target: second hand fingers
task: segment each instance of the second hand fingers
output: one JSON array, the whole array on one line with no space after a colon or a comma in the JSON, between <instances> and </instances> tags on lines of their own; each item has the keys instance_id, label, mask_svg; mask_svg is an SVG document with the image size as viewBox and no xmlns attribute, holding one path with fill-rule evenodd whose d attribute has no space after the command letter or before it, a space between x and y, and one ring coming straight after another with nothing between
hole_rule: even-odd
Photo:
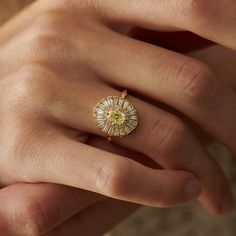
<instances>
[{"instance_id":1,"label":"second hand fingers","mask_svg":"<svg viewBox=\"0 0 236 236\"><path fill-rule=\"evenodd\" d=\"M184 30L190 31L210 40L231 48L236 50L235 38L236 40L236 19L235 15L236 9L236 5L234 0L211 0L206 3L204 0L192 0L188 1L184 0L174 1L170 0L160 1L151 0L139 2L122 0L115 4L114 1L95 1L93 4L101 15L114 24L114 22L119 23L127 23L138 26L154 30Z\"/></svg>"},{"instance_id":2,"label":"second hand fingers","mask_svg":"<svg viewBox=\"0 0 236 236\"><path fill-rule=\"evenodd\" d=\"M69 224L64 221L74 222L74 217L73 216L88 206L104 199L105 197L101 195L75 188L60 185L43 183L31 184L25 184L21 183L0 189L0 200L5 203L0 205L0 212L2 212L0 219L1 223L0 230L1 234L8 235L43 235L57 227L61 227L65 228L65 225L69 226ZM131 155L130 151L122 149L112 144L94 138L90 140L90 145L95 146L104 150L108 149L112 152L117 154L121 153L127 156ZM27 224L23 223L27 221ZM64 226L58 226L62 224ZM57 228L56 232L58 232Z\"/></svg>"},{"instance_id":3,"label":"second hand fingers","mask_svg":"<svg viewBox=\"0 0 236 236\"><path fill-rule=\"evenodd\" d=\"M62 184L71 186L95 192L114 198L147 205L164 207L165 206L171 206L185 203L190 200L194 199L200 194L201 190L200 184L194 175L186 171L157 170L146 167L134 161L115 154L104 151L79 142L71 138L58 134L57 136L53 136L51 141L48 140L42 141L38 145L41 151L44 150L43 158L34 157L37 161L37 170L29 163L25 163L25 168L21 168L19 175L29 177L21 180L27 182L48 182ZM30 158L32 162L32 153Z\"/></svg>"},{"instance_id":4,"label":"second hand fingers","mask_svg":"<svg viewBox=\"0 0 236 236\"><path fill-rule=\"evenodd\" d=\"M129 100L135 105L139 113L140 119L140 124L133 134L126 137L124 139L114 138L114 142L125 147L136 151L141 152L150 157L163 167L169 169L174 169L191 171L195 174L202 180L204 189L205 201L208 205L208 209L215 214L221 213L221 206L224 195L231 196L227 182L221 169L200 144L185 124L180 119L149 104L133 97L129 95ZM61 123L83 131L101 135L101 132L95 125L92 114L93 106L102 98L112 95L119 95L117 91L104 85L100 86L98 84L85 86L82 89L77 86L76 80L69 93L63 92L65 101L60 104L60 110L51 105L51 110L57 120ZM81 104L74 102L79 100L78 95L78 90L81 97L86 95L86 91L97 91L91 92L85 103Z\"/></svg>"},{"instance_id":5,"label":"second hand fingers","mask_svg":"<svg viewBox=\"0 0 236 236\"><path fill-rule=\"evenodd\" d=\"M89 207L76 215L71 219L63 224L61 226L50 232L47 236L65 236L63 235L72 236L78 235L95 236L100 236L108 231L112 229L111 228L122 220L136 210L138 206L130 203L119 201L111 199L106 199L99 202ZM92 223L95 227L91 227Z\"/></svg>"},{"instance_id":6,"label":"second hand fingers","mask_svg":"<svg viewBox=\"0 0 236 236\"><path fill-rule=\"evenodd\" d=\"M81 59L77 57L75 68L67 65L75 65L74 56L74 51L81 57L86 57L86 66L97 73L101 77L114 85L123 86L131 90L167 104L180 111L200 125L203 129L219 141L228 146L232 151L236 152L235 147L235 141L236 127L234 122L236 115L234 107L236 101L236 97L232 90L223 84L216 78L209 68L199 61L190 58L164 49L143 43L139 41L130 39L98 25L92 27L91 32L82 30L77 28L75 19L68 20L63 23L60 19L61 15L56 14L51 12L51 13L44 14L32 22L31 26L24 32L20 34L11 46L7 45L1 49L2 60L1 75L20 67L19 63L29 64L33 61L39 61L50 67L56 67L59 72L71 74L74 73L77 79L79 72L81 76L87 77L88 73L85 66L81 67ZM93 53L88 55L87 51L81 50L81 44L89 48L92 44L95 49ZM12 53L20 47L23 48L23 53L19 53L16 60ZM64 42L61 33L64 26L64 33L71 39ZM86 42L78 40L78 34L84 34ZM25 37L29 39L25 45ZM71 45L71 41L79 43ZM69 18L68 13L63 16ZM86 71L86 74L81 75Z\"/></svg>"},{"instance_id":7,"label":"second hand fingers","mask_svg":"<svg viewBox=\"0 0 236 236\"><path fill-rule=\"evenodd\" d=\"M70 218L78 212L92 204L104 198L103 196L82 190L64 186L51 184L45 184L41 183L37 184L25 184L21 183L6 187L0 190L0 199L2 203L0 207L1 219L0 231L2 235L43 235Z\"/></svg>"},{"instance_id":8,"label":"second hand fingers","mask_svg":"<svg viewBox=\"0 0 236 236\"><path fill-rule=\"evenodd\" d=\"M121 85L130 90L164 103L180 111L197 123L207 132L232 150L236 154L235 138L236 140L236 127L235 123L236 115L236 110L234 109L236 102L236 96L232 89L220 81L212 71L206 65L195 59L164 49L122 36L109 30L103 29L100 39L99 46L107 38L113 38L106 43L106 50L102 46L97 48L95 56L96 61L93 65L94 70L103 78L110 83L120 86Z\"/></svg>"}]
</instances>

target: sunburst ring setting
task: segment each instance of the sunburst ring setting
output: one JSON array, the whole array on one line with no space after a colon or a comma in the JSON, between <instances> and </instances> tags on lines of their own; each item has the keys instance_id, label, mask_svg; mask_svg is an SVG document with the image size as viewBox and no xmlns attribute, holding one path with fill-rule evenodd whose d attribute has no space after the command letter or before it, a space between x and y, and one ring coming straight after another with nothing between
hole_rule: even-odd
<instances>
[{"instance_id":1,"label":"sunburst ring setting","mask_svg":"<svg viewBox=\"0 0 236 236\"><path fill-rule=\"evenodd\" d=\"M138 125L139 121L138 113L134 105L129 102L125 97L119 96L110 96L103 99L98 103L94 109L94 118L97 126L106 134L108 138L113 136L122 137L127 135L134 131Z\"/></svg>"}]
</instances>

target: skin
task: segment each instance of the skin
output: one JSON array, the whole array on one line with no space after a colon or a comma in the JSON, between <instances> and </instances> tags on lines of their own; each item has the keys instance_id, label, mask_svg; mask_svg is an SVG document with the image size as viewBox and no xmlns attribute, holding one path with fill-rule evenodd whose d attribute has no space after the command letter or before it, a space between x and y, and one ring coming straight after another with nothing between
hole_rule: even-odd
<instances>
[{"instance_id":1,"label":"skin","mask_svg":"<svg viewBox=\"0 0 236 236\"><path fill-rule=\"evenodd\" d=\"M104 196L90 192L74 188L52 184L42 183L33 184L19 183L3 188L0 192L0 200L5 203L0 206L1 223L0 228L1 235L7 236L44 235L52 236L77 235L86 235L90 236L102 235L111 229L115 225L129 215L138 208L138 205L112 199L109 199ZM97 140L93 145L102 149L107 149L114 152L128 155L129 151L122 150L112 145L102 142L104 140ZM93 226L91 228L91 221Z\"/></svg>"},{"instance_id":2,"label":"skin","mask_svg":"<svg viewBox=\"0 0 236 236\"><path fill-rule=\"evenodd\" d=\"M160 47L142 42L131 38L132 24L152 30L172 31L189 30L201 36L235 50L235 3L231 1L212 3L206 13L203 1L177 1L161 1L157 6L154 0L147 2L121 1L113 5L111 1L45 1L41 0L33 5L2 28L0 34L1 59L0 100L1 117L0 124L1 156L0 163L2 168L0 178L3 186L24 182L29 185L15 185L3 189L2 197L29 187L29 198L33 204L27 204L29 199L22 200L28 214L22 220L35 219L28 224L16 223L23 235L38 235L71 229L75 232L86 229L86 223L79 229L74 226L81 221L81 213L78 217L72 218L77 212L83 212L87 219L93 219L95 212L109 215L109 204L104 204L102 195L115 199L158 207L167 207L183 204L200 196L199 200L210 214L217 215L230 211L233 206L230 190L222 170L210 155L202 141L188 124L185 117L214 139L226 145L235 153L236 149L235 142L236 128L235 119L236 113L234 108L236 96L231 86L218 78L209 67L197 60ZM128 88L130 92L128 98L138 109L141 123L135 132L123 139L113 138L114 145L104 145L103 135L97 128L92 118L92 107L103 97L121 94L119 88ZM62 208L63 216L59 219L50 216L40 228L32 212L38 215L39 204L35 204L35 192L38 192L40 207L48 197L52 200L57 197L60 201L55 201L55 211L57 205ZM59 184L74 187L67 190L58 185L44 184L32 185L39 182ZM8 233L9 225L7 216L1 227ZM78 188L95 192L89 199L85 192L74 188ZM227 13L222 16L218 12L223 6ZM126 203L114 201L113 207L118 206ZM129 205L126 215L136 206ZM67 226L59 225L69 219ZM42 190L30 193L35 187ZM113 203L111 199L106 199L108 203ZM176 11L182 13L176 17ZM91 207L96 201L98 205ZM214 28L215 23L220 27ZM82 205L71 204L76 202Z\"/></svg>"}]
</instances>

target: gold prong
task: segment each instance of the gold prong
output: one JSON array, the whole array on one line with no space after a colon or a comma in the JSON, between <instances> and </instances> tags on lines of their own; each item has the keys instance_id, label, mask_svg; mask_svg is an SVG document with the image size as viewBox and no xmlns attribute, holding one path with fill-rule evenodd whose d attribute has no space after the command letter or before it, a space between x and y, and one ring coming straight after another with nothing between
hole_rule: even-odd
<instances>
[{"instance_id":1,"label":"gold prong","mask_svg":"<svg viewBox=\"0 0 236 236\"><path fill-rule=\"evenodd\" d=\"M112 141L112 137L111 136L107 136L107 141L110 142Z\"/></svg>"},{"instance_id":2,"label":"gold prong","mask_svg":"<svg viewBox=\"0 0 236 236\"><path fill-rule=\"evenodd\" d=\"M128 94L128 92L126 88L121 94L121 98L126 98Z\"/></svg>"},{"instance_id":3,"label":"gold prong","mask_svg":"<svg viewBox=\"0 0 236 236\"><path fill-rule=\"evenodd\" d=\"M124 89L120 96L111 96L104 98L99 102L97 104L93 111L94 119L99 129L103 131L106 135L105 137L108 142L112 142L112 137L115 136L123 137L131 133L137 127L138 123L138 114L136 109L133 104L129 103L130 102L125 99L128 94L127 89ZM107 101L106 103L103 101ZM136 122L132 121L135 120ZM102 102L102 107L101 105Z\"/></svg>"}]
</instances>

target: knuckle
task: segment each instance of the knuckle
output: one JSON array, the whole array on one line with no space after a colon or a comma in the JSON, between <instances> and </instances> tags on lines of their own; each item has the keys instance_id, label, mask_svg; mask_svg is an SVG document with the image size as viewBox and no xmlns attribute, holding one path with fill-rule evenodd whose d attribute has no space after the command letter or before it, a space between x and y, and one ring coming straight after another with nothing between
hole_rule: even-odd
<instances>
[{"instance_id":1,"label":"knuckle","mask_svg":"<svg viewBox=\"0 0 236 236\"><path fill-rule=\"evenodd\" d=\"M63 31L65 28L65 23L68 21L65 21L65 13L63 12L64 13L55 10L51 10L51 11L44 12L34 19L32 26L33 28L39 30L37 31L52 32L63 32Z\"/></svg>"},{"instance_id":2,"label":"knuckle","mask_svg":"<svg viewBox=\"0 0 236 236\"><path fill-rule=\"evenodd\" d=\"M73 20L68 19L66 13L56 13L58 12L50 12L44 13L36 18L29 28L28 32L29 36L27 38L27 47L30 58L44 61L50 63L50 61L54 61L58 58L62 58L66 52L70 52L73 42L69 39L72 37L65 37L65 35L69 36L73 30L70 30L74 27Z\"/></svg>"},{"instance_id":3,"label":"knuckle","mask_svg":"<svg viewBox=\"0 0 236 236\"><path fill-rule=\"evenodd\" d=\"M66 39L61 38L59 34L54 33L50 32L43 31L39 32L35 33L37 34L31 33L31 34L28 38L28 43L26 47L28 55L29 58L33 61L41 61L49 65L57 61L66 55L65 52L70 50L71 46L70 42Z\"/></svg>"},{"instance_id":4,"label":"knuckle","mask_svg":"<svg viewBox=\"0 0 236 236\"><path fill-rule=\"evenodd\" d=\"M204 14L205 17L206 10L210 7L208 6L206 9L206 2L203 0L181 0L179 1L171 1L175 3L173 3L173 8L175 11L175 13L177 8L178 10L178 11L182 16L187 17L191 19L201 19ZM211 3L211 1L209 1L209 5Z\"/></svg>"},{"instance_id":5,"label":"knuckle","mask_svg":"<svg viewBox=\"0 0 236 236\"><path fill-rule=\"evenodd\" d=\"M214 83L215 84L214 80L214 76L212 72L209 67L204 64L200 62L194 61L195 62L186 63L181 67L178 73L177 80L181 87L180 91L181 95L185 97L189 101L195 103L205 103L209 97L213 88Z\"/></svg>"},{"instance_id":6,"label":"knuckle","mask_svg":"<svg viewBox=\"0 0 236 236\"><path fill-rule=\"evenodd\" d=\"M28 47L30 47L30 53L29 55L33 58L35 58L49 63L51 59L54 59L55 55L60 55L58 54L62 52L66 45L65 40L59 38L59 35L57 34L52 33L48 32L38 32L37 35L33 35L29 38L28 43L29 41ZM48 60L46 59L49 58Z\"/></svg>"},{"instance_id":7,"label":"knuckle","mask_svg":"<svg viewBox=\"0 0 236 236\"><path fill-rule=\"evenodd\" d=\"M105 195L115 198L118 198L126 195L127 190L128 191L126 183L131 170L130 165L128 160L124 162L123 161L119 161L119 163L114 164L113 162L109 165L101 167L98 172L96 180L96 184L97 188L101 190Z\"/></svg>"},{"instance_id":8,"label":"knuckle","mask_svg":"<svg viewBox=\"0 0 236 236\"><path fill-rule=\"evenodd\" d=\"M22 66L19 70L17 74L17 79L16 77L15 82L11 87L7 96L7 103L9 107L8 111L12 111L16 115L34 114L31 112L35 112L35 115L38 115L37 111L41 112L44 106L45 108L50 98L50 91L49 91L51 87L49 78L53 77L51 72L43 66L37 63L29 63Z\"/></svg>"},{"instance_id":9,"label":"knuckle","mask_svg":"<svg viewBox=\"0 0 236 236\"><path fill-rule=\"evenodd\" d=\"M167 153L172 153L177 151L185 139L188 134L188 130L185 124L179 118L170 116L167 117L165 116L153 123L153 127L152 128L149 135L150 137L149 142L151 145L150 151L153 153L154 152L163 153L169 152ZM155 138L152 137L155 136Z\"/></svg>"}]
</instances>

